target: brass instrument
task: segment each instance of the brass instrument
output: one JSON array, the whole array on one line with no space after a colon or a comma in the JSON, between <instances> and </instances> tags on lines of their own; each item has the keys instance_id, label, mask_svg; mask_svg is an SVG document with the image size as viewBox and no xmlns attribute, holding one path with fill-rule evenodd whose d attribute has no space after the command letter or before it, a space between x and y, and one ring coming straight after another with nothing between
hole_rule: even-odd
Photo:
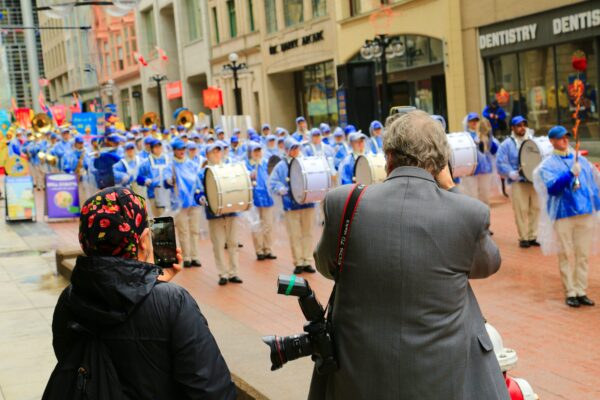
<instances>
[{"instance_id":1,"label":"brass instrument","mask_svg":"<svg viewBox=\"0 0 600 400\"><path fill-rule=\"evenodd\" d=\"M194 114L190 111L186 109L180 111L177 115L176 120L176 125L180 125L185 127L186 131L189 131L194 125Z\"/></svg>"},{"instance_id":2,"label":"brass instrument","mask_svg":"<svg viewBox=\"0 0 600 400\"><path fill-rule=\"evenodd\" d=\"M31 121L34 132L38 135L44 134L52 129L53 125L52 121L47 114L43 113L37 113Z\"/></svg>"},{"instance_id":3,"label":"brass instrument","mask_svg":"<svg viewBox=\"0 0 600 400\"><path fill-rule=\"evenodd\" d=\"M159 119L158 115L154 112L147 112L143 114L142 119L142 126L147 128L151 128L154 125L159 125Z\"/></svg>"},{"instance_id":4,"label":"brass instrument","mask_svg":"<svg viewBox=\"0 0 600 400\"><path fill-rule=\"evenodd\" d=\"M49 154L46 154L46 162L51 166L56 166L57 162L57 157L53 155Z\"/></svg>"},{"instance_id":5,"label":"brass instrument","mask_svg":"<svg viewBox=\"0 0 600 400\"><path fill-rule=\"evenodd\" d=\"M41 164L44 164L46 161L46 153L43 151L39 151L38 154L38 158Z\"/></svg>"},{"instance_id":6,"label":"brass instrument","mask_svg":"<svg viewBox=\"0 0 600 400\"><path fill-rule=\"evenodd\" d=\"M81 170L83 166L83 164L85 153L85 149L81 150L81 153L79 157L78 162L76 166L75 171L76 176L81 176Z\"/></svg>"}]
</instances>

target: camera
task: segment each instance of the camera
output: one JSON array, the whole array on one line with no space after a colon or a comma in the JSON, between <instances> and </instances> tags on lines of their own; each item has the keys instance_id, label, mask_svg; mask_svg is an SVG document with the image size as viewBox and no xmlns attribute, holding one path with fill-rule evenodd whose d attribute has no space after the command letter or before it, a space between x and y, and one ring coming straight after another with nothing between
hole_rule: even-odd
<instances>
[{"instance_id":1,"label":"camera","mask_svg":"<svg viewBox=\"0 0 600 400\"><path fill-rule=\"evenodd\" d=\"M274 371L280 368L286 363L302 357L310 356L315 363L317 372L323 375L338 370L338 364L334 352L333 339L330 321L326 319L324 309L317 299L309 284L306 280L295 275L278 275L278 294L297 296L303 314L308 322L304 326L304 333L283 337L275 335L262 337L263 342L270 347L270 358L272 363L271 370Z\"/></svg>"}]
</instances>

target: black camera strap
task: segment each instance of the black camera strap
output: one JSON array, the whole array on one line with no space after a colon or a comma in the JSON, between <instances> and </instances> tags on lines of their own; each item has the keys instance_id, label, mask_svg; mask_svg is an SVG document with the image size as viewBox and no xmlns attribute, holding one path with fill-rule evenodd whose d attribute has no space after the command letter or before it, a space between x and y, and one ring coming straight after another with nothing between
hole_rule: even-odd
<instances>
[{"instance_id":1,"label":"black camera strap","mask_svg":"<svg viewBox=\"0 0 600 400\"><path fill-rule=\"evenodd\" d=\"M351 229L353 218L367 186L362 184L356 184L353 189L349 194L344 205L343 216L340 225L338 237L338 244L336 254L336 269L334 272L335 283L327 305L327 320L331 322L332 313L337 283L339 276L342 271L347 247L348 240Z\"/></svg>"}]
</instances>

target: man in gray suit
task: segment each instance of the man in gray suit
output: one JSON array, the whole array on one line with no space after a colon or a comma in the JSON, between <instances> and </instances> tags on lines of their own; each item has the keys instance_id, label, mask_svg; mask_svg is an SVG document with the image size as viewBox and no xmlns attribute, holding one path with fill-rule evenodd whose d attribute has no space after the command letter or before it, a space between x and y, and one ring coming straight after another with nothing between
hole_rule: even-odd
<instances>
[{"instance_id":1,"label":"man in gray suit","mask_svg":"<svg viewBox=\"0 0 600 400\"><path fill-rule=\"evenodd\" d=\"M313 375L309 399L397 399L492 400L510 398L485 327L485 322L468 280L485 278L495 273L500 265L500 254L489 233L489 208L482 203L459 193L453 183L447 168L449 149L442 126L423 111L413 111L394 120L388 127L384 140L388 177L383 183L367 187L353 219L342 271L338 274L333 316L334 338L339 370L327 376ZM337 272L335 266L338 235L345 202L353 186L347 185L331 191L324 201L325 227L314 257L319 272L331 280Z\"/></svg>"}]
</instances>

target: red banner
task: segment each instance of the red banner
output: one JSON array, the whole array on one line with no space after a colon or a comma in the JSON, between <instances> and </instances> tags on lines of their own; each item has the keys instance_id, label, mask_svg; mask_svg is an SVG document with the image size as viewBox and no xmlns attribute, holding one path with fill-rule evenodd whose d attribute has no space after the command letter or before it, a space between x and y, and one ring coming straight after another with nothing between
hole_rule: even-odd
<instances>
[{"instance_id":1,"label":"red banner","mask_svg":"<svg viewBox=\"0 0 600 400\"><path fill-rule=\"evenodd\" d=\"M58 126L60 126L65 122L66 118L66 106L62 104L58 104L50 107L52 113L55 121Z\"/></svg>"},{"instance_id":2,"label":"red banner","mask_svg":"<svg viewBox=\"0 0 600 400\"><path fill-rule=\"evenodd\" d=\"M182 86L181 81L178 81L174 82L170 82L166 84L166 95L168 99L168 100L172 100L183 97L182 96Z\"/></svg>"},{"instance_id":3,"label":"red banner","mask_svg":"<svg viewBox=\"0 0 600 400\"><path fill-rule=\"evenodd\" d=\"M223 101L222 90L217 87L209 87L203 91L203 98L204 106L210 109L214 109L219 107L223 105Z\"/></svg>"},{"instance_id":4,"label":"red banner","mask_svg":"<svg viewBox=\"0 0 600 400\"><path fill-rule=\"evenodd\" d=\"M17 121L19 125L23 128L27 129L31 128L31 121L33 117L34 114L32 109L28 108L15 108L14 110L14 114Z\"/></svg>"}]
</instances>

